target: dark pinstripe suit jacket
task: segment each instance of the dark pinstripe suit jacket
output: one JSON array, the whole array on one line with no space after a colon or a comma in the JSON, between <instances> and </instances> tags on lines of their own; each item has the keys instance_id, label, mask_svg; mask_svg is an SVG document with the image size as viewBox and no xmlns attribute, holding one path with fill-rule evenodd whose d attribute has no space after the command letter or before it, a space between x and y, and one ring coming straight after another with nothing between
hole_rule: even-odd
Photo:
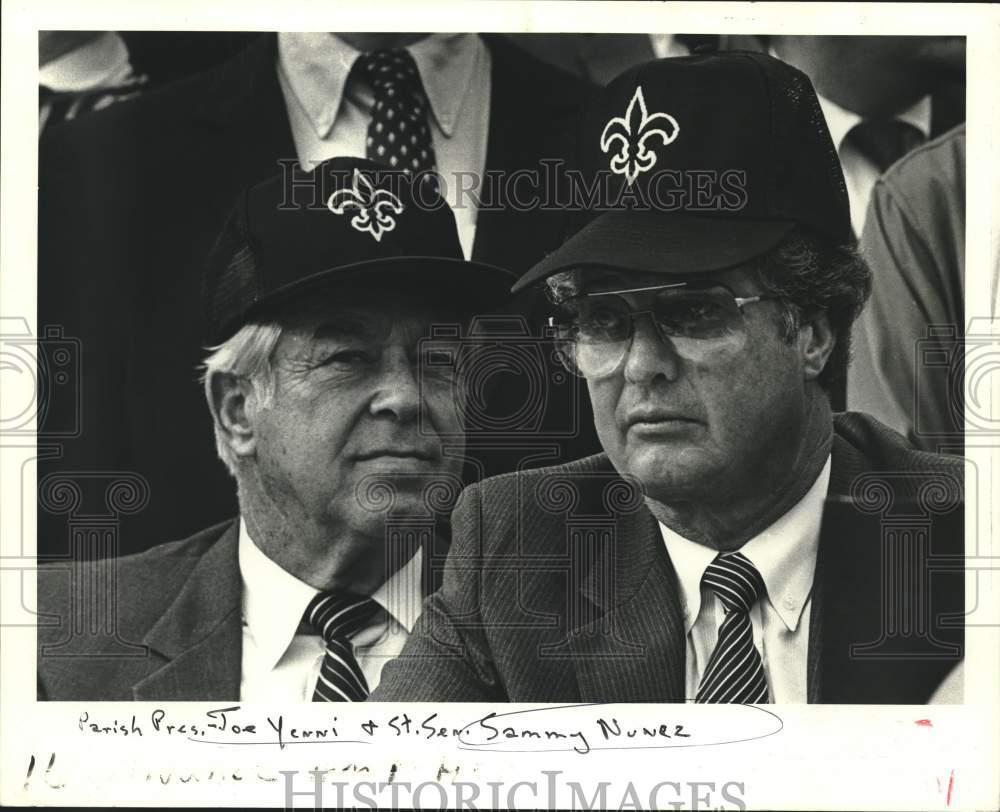
<instances>
[{"instance_id":1,"label":"dark pinstripe suit jacket","mask_svg":"<svg viewBox=\"0 0 1000 812\"><path fill-rule=\"evenodd\" d=\"M684 701L685 636L676 577L656 522L635 488L617 475L603 454L561 466L494 477L466 490L453 517L453 539L440 590L428 599L422 617L400 658L387 665L373 700L609 702ZM961 655L963 594L962 461L912 450L901 437L864 414L836 415L830 486L825 507L812 598L807 667L809 701L836 703L920 703L926 701Z\"/></svg>"}]
</instances>

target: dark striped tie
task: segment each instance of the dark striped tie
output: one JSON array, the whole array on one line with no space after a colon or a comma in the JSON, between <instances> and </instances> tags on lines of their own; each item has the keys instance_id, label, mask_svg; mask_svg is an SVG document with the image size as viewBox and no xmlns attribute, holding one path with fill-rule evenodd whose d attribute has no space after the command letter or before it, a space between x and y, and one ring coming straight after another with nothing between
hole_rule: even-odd
<instances>
[{"instance_id":1,"label":"dark striped tie","mask_svg":"<svg viewBox=\"0 0 1000 812\"><path fill-rule=\"evenodd\" d=\"M321 592L314 597L307 608L304 617L305 622L324 638L325 654L313 696L313 701L364 701L370 693L365 677L355 657L350 639L369 623L380 610L379 605L370 598L346 593Z\"/></svg>"},{"instance_id":2,"label":"dark striped tie","mask_svg":"<svg viewBox=\"0 0 1000 812\"><path fill-rule=\"evenodd\" d=\"M768 700L768 688L761 657L754 644L752 624L749 615L751 607L766 591L762 578L751 562L739 552L720 554L706 569L702 582L712 590L723 604L725 617L719 629L718 641L702 677L696 699L697 703L762 703Z\"/></svg>"}]
</instances>

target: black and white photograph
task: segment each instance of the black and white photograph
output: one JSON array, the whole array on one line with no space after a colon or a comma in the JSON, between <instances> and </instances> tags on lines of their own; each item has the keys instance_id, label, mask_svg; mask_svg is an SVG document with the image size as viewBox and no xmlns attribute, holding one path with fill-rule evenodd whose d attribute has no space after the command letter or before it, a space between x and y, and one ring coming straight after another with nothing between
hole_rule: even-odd
<instances>
[{"instance_id":1,"label":"black and white photograph","mask_svg":"<svg viewBox=\"0 0 1000 812\"><path fill-rule=\"evenodd\" d=\"M988 5L555 2L236 5L230 3L5 7L4 64L2 352L3 798L4 805L210 805L283 808L988 809L999 803L997 686L1000 682L993 462L1000 444L997 410L1000 163L995 141L1000 15Z\"/></svg>"}]
</instances>

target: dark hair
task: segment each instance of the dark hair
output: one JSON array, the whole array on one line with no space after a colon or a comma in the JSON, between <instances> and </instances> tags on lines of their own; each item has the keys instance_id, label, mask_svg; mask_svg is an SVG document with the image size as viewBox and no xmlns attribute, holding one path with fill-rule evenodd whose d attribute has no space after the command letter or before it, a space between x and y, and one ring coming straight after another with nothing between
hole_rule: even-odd
<instances>
[{"instance_id":1,"label":"dark hair","mask_svg":"<svg viewBox=\"0 0 1000 812\"><path fill-rule=\"evenodd\" d=\"M797 226L777 245L755 262L756 272L761 285L767 293L778 296L784 305L783 334L788 342L794 341L803 319L824 310L836 339L836 345L817 381L828 393L846 373L850 357L850 345L852 325L864 306L871 292L872 278L870 268L853 245L836 245Z\"/></svg>"}]
</instances>

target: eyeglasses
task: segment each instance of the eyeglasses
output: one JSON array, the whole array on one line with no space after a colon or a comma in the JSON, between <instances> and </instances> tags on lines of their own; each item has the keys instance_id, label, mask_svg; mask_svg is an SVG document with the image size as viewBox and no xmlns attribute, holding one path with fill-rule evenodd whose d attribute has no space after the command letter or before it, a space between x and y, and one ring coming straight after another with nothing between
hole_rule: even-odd
<instances>
[{"instance_id":1,"label":"eyeglasses","mask_svg":"<svg viewBox=\"0 0 1000 812\"><path fill-rule=\"evenodd\" d=\"M677 354L690 360L701 360L711 353L739 351L745 345L746 333L743 306L780 297L767 295L740 297L725 285L712 281L702 282L683 282L663 285L590 293L570 298L559 306L558 314L549 318L549 326L555 330L555 339L560 358L569 371L586 378L600 378L611 374L619 367L632 345L635 318L648 314L661 340L671 345ZM650 306L633 310L621 294L643 294Z\"/></svg>"}]
</instances>

